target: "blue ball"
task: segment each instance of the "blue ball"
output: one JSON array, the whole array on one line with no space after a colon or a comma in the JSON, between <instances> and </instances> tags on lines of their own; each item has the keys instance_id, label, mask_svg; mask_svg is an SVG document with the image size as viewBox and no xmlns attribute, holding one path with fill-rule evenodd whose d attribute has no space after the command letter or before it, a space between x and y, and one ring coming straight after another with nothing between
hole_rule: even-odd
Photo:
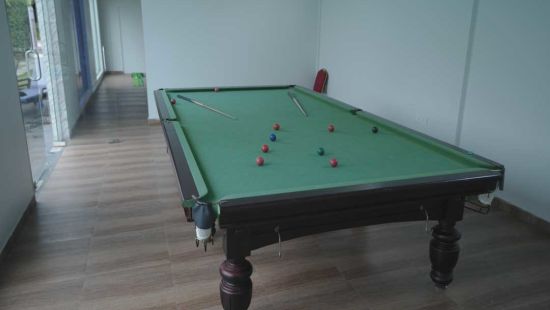
<instances>
[{"instance_id":1,"label":"blue ball","mask_svg":"<svg viewBox=\"0 0 550 310\"><path fill-rule=\"evenodd\" d=\"M271 133L269 137L270 140L272 141L276 141L277 138L275 134L273 133Z\"/></svg>"}]
</instances>

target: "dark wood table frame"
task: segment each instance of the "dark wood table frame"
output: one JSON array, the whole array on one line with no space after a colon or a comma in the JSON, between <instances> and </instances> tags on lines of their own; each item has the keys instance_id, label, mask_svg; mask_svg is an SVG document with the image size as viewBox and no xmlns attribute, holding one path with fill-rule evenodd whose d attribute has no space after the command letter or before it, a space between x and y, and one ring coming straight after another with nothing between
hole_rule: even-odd
<instances>
[{"instance_id":1,"label":"dark wood table frame","mask_svg":"<svg viewBox=\"0 0 550 310\"><path fill-rule=\"evenodd\" d=\"M464 202L466 197L491 192L500 187L502 189L504 178L504 166L474 154L470 155L494 165L498 168L493 171L485 171L447 175L378 183L236 199L220 201L219 227L225 230L223 247L227 258L220 266L221 281L220 288L221 301L224 309L233 310L247 309L250 304L252 295L252 266L246 257L251 255L251 251L267 245L303 236L341 229L395 222L430 220L435 220L439 223L433 227L429 250L431 265L430 277L437 286L445 287L453 281L453 270L458 260L460 234L454 225L463 218ZM157 106L183 198L188 199L198 193L172 123L160 92L156 92ZM435 140L459 151L466 151L441 141ZM421 133L414 133L436 140Z\"/></svg>"}]
</instances>

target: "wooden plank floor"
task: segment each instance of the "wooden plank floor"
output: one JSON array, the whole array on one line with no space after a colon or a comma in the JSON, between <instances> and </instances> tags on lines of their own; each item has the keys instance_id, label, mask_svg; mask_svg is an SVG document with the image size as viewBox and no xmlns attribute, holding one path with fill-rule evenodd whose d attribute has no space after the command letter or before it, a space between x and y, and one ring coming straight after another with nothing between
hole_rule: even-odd
<instances>
[{"instance_id":1,"label":"wooden plank floor","mask_svg":"<svg viewBox=\"0 0 550 310\"><path fill-rule=\"evenodd\" d=\"M74 138L66 149L52 175L38 196L38 207L25 226L11 253L0 267L0 309L220 309L218 291L219 280L218 267L223 260L219 233L215 245L206 253L194 246L193 225L186 222L179 204L178 188L166 151L160 126L147 126L146 94L143 88L132 88L128 76L107 76L79 124ZM283 244L283 257L279 260L274 245L255 251L250 259L255 269L253 276L254 288L252 309L550 309L550 236L515 220L504 213L496 211L487 216L468 213L464 222L457 225L463 234L461 256L455 274L455 282L446 290L435 289L429 278L428 237L421 222L392 224L338 231L294 240Z\"/></svg>"}]
</instances>

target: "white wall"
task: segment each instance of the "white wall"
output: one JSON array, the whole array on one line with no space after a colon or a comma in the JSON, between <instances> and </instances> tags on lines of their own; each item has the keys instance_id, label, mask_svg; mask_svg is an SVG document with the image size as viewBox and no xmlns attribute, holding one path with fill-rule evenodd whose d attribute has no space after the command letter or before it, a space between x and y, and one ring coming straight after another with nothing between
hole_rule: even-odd
<instances>
[{"instance_id":1,"label":"white wall","mask_svg":"<svg viewBox=\"0 0 550 310\"><path fill-rule=\"evenodd\" d=\"M100 21L102 39L105 48L106 70L111 71L122 71L126 73L139 72L145 72L145 65L143 35L141 0L100 0L98 3L98 10Z\"/></svg>"},{"instance_id":2,"label":"white wall","mask_svg":"<svg viewBox=\"0 0 550 310\"><path fill-rule=\"evenodd\" d=\"M104 46L105 53L104 55L105 59L106 71L123 71L122 43L121 42L119 20L119 14L118 7L114 5L119 1L105 0L98 0L98 11L100 23L101 34L102 42Z\"/></svg>"},{"instance_id":3,"label":"white wall","mask_svg":"<svg viewBox=\"0 0 550 310\"><path fill-rule=\"evenodd\" d=\"M432 133L439 139L454 142L465 61L472 1L452 1L430 0L419 1L397 0L356 0L334 1L322 1L321 12L321 33L319 65L329 70L328 94L332 96L420 131Z\"/></svg>"},{"instance_id":4,"label":"white wall","mask_svg":"<svg viewBox=\"0 0 550 310\"><path fill-rule=\"evenodd\" d=\"M480 0L478 8L473 1L427 0L419 1L349 0L341 1L321 0L321 33L319 57L319 66L328 68L330 74L328 94L405 125L466 148L500 162L506 166L505 191L497 195L542 218L550 221L550 198L543 194L550 181L550 108L550 2L541 0L516 1L512 0ZM474 25L470 67L466 64L470 28ZM464 113L460 120L461 101ZM477 16L476 22L472 22L472 16Z\"/></svg>"},{"instance_id":5,"label":"white wall","mask_svg":"<svg viewBox=\"0 0 550 310\"><path fill-rule=\"evenodd\" d=\"M160 1L142 0L143 25L145 42L149 115L149 119L158 119L152 91L159 88L180 87L245 85L288 84L312 85L316 67L316 54L318 43L318 0L289 0L269 1L247 0L196 1L168 0Z\"/></svg>"},{"instance_id":6,"label":"white wall","mask_svg":"<svg viewBox=\"0 0 550 310\"><path fill-rule=\"evenodd\" d=\"M0 114L0 144L1 148L0 159L0 251L3 249L28 205L31 201L34 194L29 157L26 143L26 139L19 100L16 79L16 74L14 65L5 7L4 1L0 1L0 69L0 106L2 110Z\"/></svg>"},{"instance_id":7,"label":"white wall","mask_svg":"<svg viewBox=\"0 0 550 310\"><path fill-rule=\"evenodd\" d=\"M550 221L550 198L546 191L550 185L550 1L482 0L479 7L466 100L461 138L461 145L474 151L498 160L506 166L506 177L505 190L501 195L506 199L537 215Z\"/></svg>"}]
</instances>

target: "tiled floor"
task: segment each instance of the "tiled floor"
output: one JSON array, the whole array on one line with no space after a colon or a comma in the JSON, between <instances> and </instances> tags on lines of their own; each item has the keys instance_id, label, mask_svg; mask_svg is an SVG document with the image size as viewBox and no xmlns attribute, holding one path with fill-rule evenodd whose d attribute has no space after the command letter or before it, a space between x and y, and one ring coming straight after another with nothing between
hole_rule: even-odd
<instances>
[{"instance_id":1,"label":"tiled floor","mask_svg":"<svg viewBox=\"0 0 550 310\"><path fill-rule=\"evenodd\" d=\"M224 260L219 233L215 245L206 253L194 246L194 226L186 222L180 206L177 185L159 126L148 126L145 89L131 87L131 80L125 76L108 76L79 124L74 138L66 149L55 170L39 195L37 209L25 226L11 253L0 267L0 309L220 309L218 290L219 281L218 266ZM550 237L498 211L486 216L468 213L464 222L457 226L463 233L461 257L455 273L455 282L445 291L435 289L429 278L428 244L430 237L424 231L424 222L402 223L344 230L294 240L283 243L283 256L280 260L273 245L254 252L250 259L255 269L253 274L254 290L251 309L550 309Z\"/></svg>"}]
</instances>

